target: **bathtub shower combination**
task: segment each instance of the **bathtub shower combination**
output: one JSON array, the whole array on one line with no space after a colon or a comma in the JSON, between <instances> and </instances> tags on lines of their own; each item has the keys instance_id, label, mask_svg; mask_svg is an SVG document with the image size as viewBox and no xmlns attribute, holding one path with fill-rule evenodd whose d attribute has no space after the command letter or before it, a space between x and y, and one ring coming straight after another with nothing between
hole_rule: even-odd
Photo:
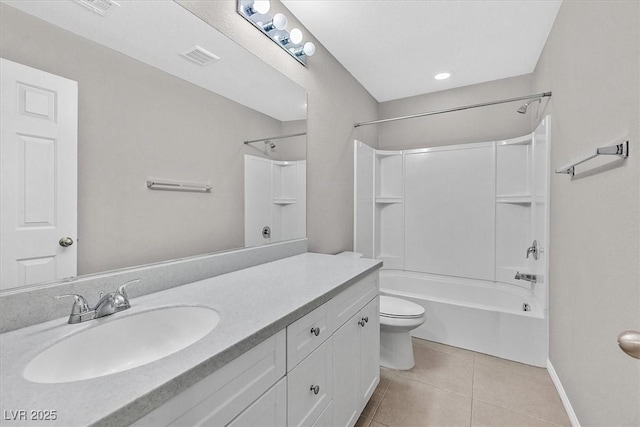
<instances>
[{"instance_id":1,"label":"bathtub shower combination","mask_svg":"<svg viewBox=\"0 0 640 427\"><path fill-rule=\"evenodd\" d=\"M355 141L355 221L354 248L368 258L382 259L385 263L380 278L381 293L406 299L425 307L426 322L411 332L414 336L537 366L547 366L548 307L549 127L550 118L546 116L533 133L508 140L394 151L376 150L359 141Z\"/></svg>"}]
</instances>

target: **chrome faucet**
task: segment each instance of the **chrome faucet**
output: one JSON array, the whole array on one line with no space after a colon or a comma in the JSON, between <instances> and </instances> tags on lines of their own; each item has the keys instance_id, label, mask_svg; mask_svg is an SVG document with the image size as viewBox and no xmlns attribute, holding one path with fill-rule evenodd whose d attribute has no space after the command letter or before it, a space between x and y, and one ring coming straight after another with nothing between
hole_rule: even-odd
<instances>
[{"instance_id":1,"label":"chrome faucet","mask_svg":"<svg viewBox=\"0 0 640 427\"><path fill-rule=\"evenodd\" d=\"M117 291L106 294L100 292L100 298L95 307L91 309L85 298L77 294L68 294L55 296L56 299L67 297L74 297L74 302L68 323L72 324L79 323L90 320L110 315L130 308L130 303L127 295L125 289L127 285L140 281L140 279L135 279L123 284L118 287Z\"/></svg>"}]
</instances>

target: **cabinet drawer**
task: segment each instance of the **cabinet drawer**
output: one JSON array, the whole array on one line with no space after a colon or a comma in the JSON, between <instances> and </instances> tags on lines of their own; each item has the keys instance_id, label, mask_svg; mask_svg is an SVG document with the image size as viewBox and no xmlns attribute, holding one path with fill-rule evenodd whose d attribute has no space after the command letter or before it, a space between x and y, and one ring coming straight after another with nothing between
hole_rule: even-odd
<instances>
[{"instance_id":1,"label":"cabinet drawer","mask_svg":"<svg viewBox=\"0 0 640 427\"><path fill-rule=\"evenodd\" d=\"M335 331L377 295L379 291L378 280L378 272L376 271L368 275L346 289L331 300L331 311L332 329Z\"/></svg>"},{"instance_id":2,"label":"cabinet drawer","mask_svg":"<svg viewBox=\"0 0 640 427\"><path fill-rule=\"evenodd\" d=\"M284 377L274 386L250 406L228 425L228 427L281 427L286 425L286 419L287 415L286 406L286 380Z\"/></svg>"},{"instance_id":3,"label":"cabinet drawer","mask_svg":"<svg viewBox=\"0 0 640 427\"><path fill-rule=\"evenodd\" d=\"M322 413L312 426L313 427L333 427L333 400Z\"/></svg>"},{"instance_id":4,"label":"cabinet drawer","mask_svg":"<svg viewBox=\"0 0 640 427\"><path fill-rule=\"evenodd\" d=\"M287 371L291 370L314 350L332 334L329 322L329 303L325 303L287 327Z\"/></svg>"},{"instance_id":5,"label":"cabinet drawer","mask_svg":"<svg viewBox=\"0 0 640 427\"><path fill-rule=\"evenodd\" d=\"M285 375L286 333L282 330L176 396L135 423L134 426L165 426L226 425L281 378Z\"/></svg>"},{"instance_id":6,"label":"cabinet drawer","mask_svg":"<svg viewBox=\"0 0 640 427\"><path fill-rule=\"evenodd\" d=\"M333 390L332 370L333 366L333 341L330 337L293 370L287 376L287 395L288 426L312 426L332 400Z\"/></svg>"}]
</instances>

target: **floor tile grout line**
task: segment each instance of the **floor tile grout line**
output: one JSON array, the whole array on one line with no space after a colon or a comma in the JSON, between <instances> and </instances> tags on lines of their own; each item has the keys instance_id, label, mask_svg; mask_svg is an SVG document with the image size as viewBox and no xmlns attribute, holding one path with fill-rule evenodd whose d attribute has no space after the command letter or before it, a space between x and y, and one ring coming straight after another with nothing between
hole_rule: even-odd
<instances>
[{"instance_id":1,"label":"floor tile grout line","mask_svg":"<svg viewBox=\"0 0 640 427\"><path fill-rule=\"evenodd\" d=\"M467 397L471 397L472 399L473 390L471 390L471 394L465 394L455 390L451 390L451 389L436 385L433 384L416 378L413 378L398 374L397 376L398 376L404 379L420 383L437 389L446 391L457 394L461 396Z\"/></svg>"},{"instance_id":2,"label":"floor tile grout line","mask_svg":"<svg viewBox=\"0 0 640 427\"><path fill-rule=\"evenodd\" d=\"M535 416L524 413L504 406L498 405L498 404L481 399L477 398L472 399L477 400L486 404L500 408L511 412L531 418L554 426L561 427L566 427L561 424L558 424L552 421Z\"/></svg>"},{"instance_id":3,"label":"floor tile grout line","mask_svg":"<svg viewBox=\"0 0 640 427\"><path fill-rule=\"evenodd\" d=\"M394 378L390 378L388 383L384 389L382 393L382 395L378 404L374 409L370 419L371 419L372 422L375 421L375 416L384 399L386 395L386 393L391 384ZM393 377L397 376L397 374L393 372Z\"/></svg>"},{"instance_id":4,"label":"floor tile grout line","mask_svg":"<svg viewBox=\"0 0 640 427\"><path fill-rule=\"evenodd\" d=\"M471 395L471 410L470 414L469 427L472 427L473 423L474 399L475 375L475 369L476 365L475 362L476 358L475 351L473 355L472 366L472 374Z\"/></svg>"}]
</instances>

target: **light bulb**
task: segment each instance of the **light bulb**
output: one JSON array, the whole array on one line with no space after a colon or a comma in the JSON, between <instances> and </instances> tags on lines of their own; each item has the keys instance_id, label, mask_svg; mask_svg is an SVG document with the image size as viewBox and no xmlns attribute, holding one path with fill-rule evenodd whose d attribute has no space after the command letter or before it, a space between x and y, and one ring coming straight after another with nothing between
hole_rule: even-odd
<instances>
[{"instance_id":1,"label":"light bulb","mask_svg":"<svg viewBox=\"0 0 640 427\"><path fill-rule=\"evenodd\" d=\"M302 31L296 28L294 28L290 31L289 36L289 38L291 42L291 43L298 44L302 41L303 36Z\"/></svg>"},{"instance_id":2,"label":"light bulb","mask_svg":"<svg viewBox=\"0 0 640 427\"><path fill-rule=\"evenodd\" d=\"M288 22L286 17L283 13L278 13L274 15L272 23L275 28L279 30L284 30L286 27Z\"/></svg>"},{"instance_id":3,"label":"light bulb","mask_svg":"<svg viewBox=\"0 0 640 427\"><path fill-rule=\"evenodd\" d=\"M270 8L270 4L269 0L255 0L252 7L257 13L264 14L268 13L268 12Z\"/></svg>"},{"instance_id":4,"label":"light bulb","mask_svg":"<svg viewBox=\"0 0 640 427\"><path fill-rule=\"evenodd\" d=\"M314 43L310 42L306 42L303 47L303 51L305 55L309 57L314 55L316 49Z\"/></svg>"}]
</instances>

